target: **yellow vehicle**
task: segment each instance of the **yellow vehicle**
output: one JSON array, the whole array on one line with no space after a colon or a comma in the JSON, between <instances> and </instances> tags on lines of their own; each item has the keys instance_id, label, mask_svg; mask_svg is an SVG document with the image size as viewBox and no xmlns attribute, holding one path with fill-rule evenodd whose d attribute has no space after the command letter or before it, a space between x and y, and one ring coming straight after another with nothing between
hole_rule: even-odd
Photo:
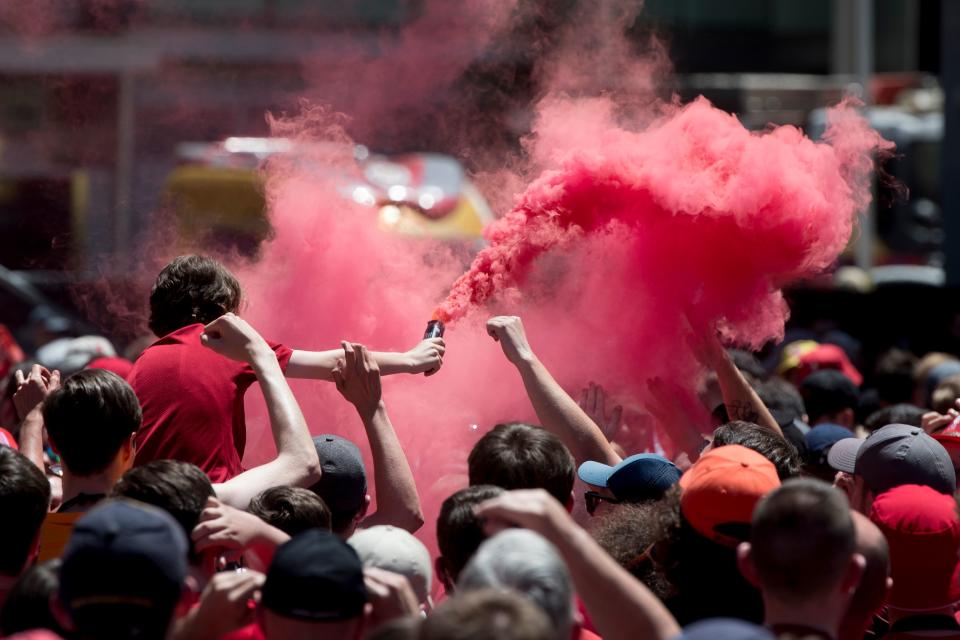
<instances>
[{"instance_id":1,"label":"yellow vehicle","mask_svg":"<svg viewBox=\"0 0 960 640\"><path fill-rule=\"evenodd\" d=\"M481 241L484 227L494 219L488 204L466 175L462 165L453 157L431 153L415 153L392 156L372 154L361 144L354 148L355 165L347 169L322 167L316 168L324 178L333 177L342 196L370 209L372 219L386 232L456 241ZM188 239L229 241L242 248L254 249L269 231L262 180L258 167L273 154L298 154L297 144L283 138L229 138L219 143L186 143L178 148L179 166L168 176L164 191L183 237Z\"/></svg>"}]
</instances>

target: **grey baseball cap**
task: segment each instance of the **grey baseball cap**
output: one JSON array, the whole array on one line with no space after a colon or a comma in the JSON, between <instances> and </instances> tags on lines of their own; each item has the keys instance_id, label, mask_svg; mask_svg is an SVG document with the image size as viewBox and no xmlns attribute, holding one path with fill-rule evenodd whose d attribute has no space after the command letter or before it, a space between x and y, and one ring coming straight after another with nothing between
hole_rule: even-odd
<instances>
[{"instance_id":1,"label":"grey baseball cap","mask_svg":"<svg viewBox=\"0 0 960 640\"><path fill-rule=\"evenodd\" d=\"M337 512L349 512L359 510L364 502L367 489L367 481L365 468L360 450L351 440L335 435L326 434L313 437L314 444L319 458L322 471L321 479L309 489L321 497L331 510Z\"/></svg>"},{"instance_id":2,"label":"grey baseball cap","mask_svg":"<svg viewBox=\"0 0 960 640\"><path fill-rule=\"evenodd\" d=\"M875 431L866 439L847 438L837 441L829 451L828 462L832 468L862 477L868 488L875 494L880 494L894 487L907 484L928 486L944 494L953 494L956 490L956 475L949 455L942 445L918 427L902 424L891 424Z\"/></svg>"}]
</instances>

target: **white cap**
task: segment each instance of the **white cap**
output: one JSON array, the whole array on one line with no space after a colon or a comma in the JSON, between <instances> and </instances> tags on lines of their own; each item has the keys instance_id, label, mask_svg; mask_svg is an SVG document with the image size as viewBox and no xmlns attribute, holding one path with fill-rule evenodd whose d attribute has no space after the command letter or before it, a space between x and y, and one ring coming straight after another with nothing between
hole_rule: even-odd
<instances>
[{"instance_id":1,"label":"white cap","mask_svg":"<svg viewBox=\"0 0 960 640\"><path fill-rule=\"evenodd\" d=\"M374 567L402 575L408 579L421 605L429 605L432 582L432 564L429 552L423 544L407 531L390 525L379 525L358 531L346 541L353 547L362 560L364 567Z\"/></svg>"}]
</instances>

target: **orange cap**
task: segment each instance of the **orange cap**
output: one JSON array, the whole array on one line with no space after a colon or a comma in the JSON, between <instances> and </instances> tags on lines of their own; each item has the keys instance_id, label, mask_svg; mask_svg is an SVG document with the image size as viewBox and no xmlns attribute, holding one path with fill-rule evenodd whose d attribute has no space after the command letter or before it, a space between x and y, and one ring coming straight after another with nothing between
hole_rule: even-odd
<instances>
[{"instance_id":1,"label":"orange cap","mask_svg":"<svg viewBox=\"0 0 960 640\"><path fill-rule=\"evenodd\" d=\"M763 496L781 485L774 463L758 453L740 445L726 445L708 451L678 481L681 488L681 513L695 531L707 538L728 546L733 546L746 539L755 506Z\"/></svg>"}]
</instances>

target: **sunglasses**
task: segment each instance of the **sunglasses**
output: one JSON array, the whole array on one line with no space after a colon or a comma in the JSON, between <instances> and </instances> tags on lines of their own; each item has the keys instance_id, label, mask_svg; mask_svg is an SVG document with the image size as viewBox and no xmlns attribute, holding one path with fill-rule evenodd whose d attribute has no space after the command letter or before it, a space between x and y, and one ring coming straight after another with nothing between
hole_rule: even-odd
<instances>
[{"instance_id":1,"label":"sunglasses","mask_svg":"<svg viewBox=\"0 0 960 640\"><path fill-rule=\"evenodd\" d=\"M586 491L584 494L585 503L589 515L593 516L601 501L608 502L614 504L620 504L622 500L612 497L606 496L594 491Z\"/></svg>"}]
</instances>

